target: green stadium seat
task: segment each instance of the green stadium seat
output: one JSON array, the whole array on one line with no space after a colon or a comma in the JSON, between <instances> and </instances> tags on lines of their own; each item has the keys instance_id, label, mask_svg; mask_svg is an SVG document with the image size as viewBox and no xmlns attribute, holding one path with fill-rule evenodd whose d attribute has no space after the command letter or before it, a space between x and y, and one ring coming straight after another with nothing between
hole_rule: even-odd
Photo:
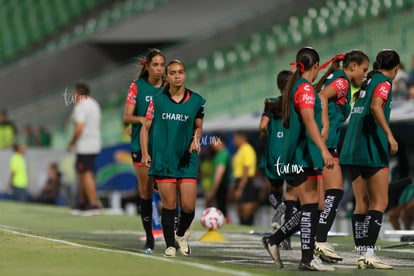
<instances>
[{"instance_id":1,"label":"green stadium seat","mask_svg":"<svg viewBox=\"0 0 414 276\"><path fill-rule=\"evenodd\" d=\"M277 42L275 37L268 33L267 33L265 37L265 46L264 44L265 50L265 55L274 55L276 52L278 48Z\"/></svg>"}]
</instances>

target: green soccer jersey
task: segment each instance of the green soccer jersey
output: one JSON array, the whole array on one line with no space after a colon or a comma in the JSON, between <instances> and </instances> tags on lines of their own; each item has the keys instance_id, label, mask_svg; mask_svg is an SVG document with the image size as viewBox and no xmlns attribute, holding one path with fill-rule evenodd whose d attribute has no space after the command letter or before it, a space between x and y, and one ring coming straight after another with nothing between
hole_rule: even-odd
<instances>
[{"instance_id":1,"label":"green soccer jersey","mask_svg":"<svg viewBox=\"0 0 414 276\"><path fill-rule=\"evenodd\" d=\"M320 131L321 128L321 112L322 110L320 98L314 90L312 86L306 79L300 78L295 84L292 90L290 109L290 124L289 129L284 129L283 147L281 161L282 164L278 164L277 167L278 171L284 173L288 170L290 174L300 173L300 168L323 169L323 161L321 153L319 149L312 140L303 122L298 114L299 110L295 106L314 107L314 117Z\"/></svg>"},{"instance_id":2,"label":"green soccer jersey","mask_svg":"<svg viewBox=\"0 0 414 276\"><path fill-rule=\"evenodd\" d=\"M228 187L231 181L231 157L229 152L227 148L223 148L223 149L216 153L213 159L212 166L212 171L211 180L212 184L214 182L215 172L217 167L223 164L226 168L223 176L221 181L219 185L219 187Z\"/></svg>"},{"instance_id":3,"label":"green soccer jersey","mask_svg":"<svg viewBox=\"0 0 414 276\"><path fill-rule=\"evenodd\" d=\"M388 142L386 135L382 129L374 118L370 109L371 102L374 95L383 98L385 102L383 107L384 113L387 123L389 123L390 112L391 108L392 91L391 86L392 82L389 78L378 72L369 81L366 90L362 90L359 98L355 103L352 109L351 116L340 157L340 164L345 165L352 165L368 167L388 167L389 163Z\"/></svg>"},{"instance_id":4,"label":"green soccer jersey","mask_svg":"<svg viewBox=\"0 0 414 276\"><path fill-rule=\"evenodd\" d=\"M284 178L284 176L278 174L276 167L278 160L282 154L283 140L283 134L282 117L275 117L272 113L264 115L269 117L269 121L267 130L266 135L266 145L263 157L259 166L266 176L271 179L277 179ZM282 99L276 98L269 98L268 100L272 103L275 103Z\"/></svg>"},{"instance_id":5,"label":"green soccer jersey","mask_svg":"<svg viewBox=\"0 0 414 276\"><path fill-rule=\"evenodd\" d=\"M145 78L141 78L141 79L134 81L130 88L127 103L135 104L135 107L133 113L134 116L140 116L145 117L146 112L149 104L153 96L157 95L163 90L164 86L159 87L155 87L150 84ZM131 133L131 152L138 152L141 150L140 143L140 139L141 123L132 124ZM134 86L134 82L135 84L135 89Z\"/></svg>"},{"instance_id":6,"label":"green soccer jersey","mask_svg":"<svg viewBox=\"0 0 414 276\"><path fill-rule=\"evenodd\" d=\"M343 70L338 70L329 75L324 84L325 87L341 77L347 84L338 83L343 87L347 87L345 92L343 88L340 92L340 95L329 99L328 104L329 128L328 139L326 142L326 146L329 148L336 149L339 142L340 136L340 131L345 121L349 115L350 111L351 89L351 85L349 84L349 80Z\"/></svg>"},{"instance_id":7,"label":"green soccer jersey","mask_svg":"<svg viewBox=\"0 0 414 276\"><path fill-rule=\"evenodd\" d=\"M162 93L152 98L154 111L152 124L150 132L150 143L151 167L148 175L177 178L197 178L199 165L198 152L189 153L188 150L193 139L194 124L197 114L202 106L205 104L205 100L199 95L186 89L189 96L187 100L181 103L177 103L170 99L168 93Z\"/></svg>"}]
</instances>

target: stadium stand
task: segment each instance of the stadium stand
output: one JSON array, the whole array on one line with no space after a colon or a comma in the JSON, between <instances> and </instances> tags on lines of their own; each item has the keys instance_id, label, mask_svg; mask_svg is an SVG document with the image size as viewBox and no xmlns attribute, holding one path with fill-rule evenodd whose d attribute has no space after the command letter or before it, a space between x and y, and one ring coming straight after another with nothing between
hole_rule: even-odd
<instances>
[{"instance_id":1,"label":"stadium stand","mask_svg":"<svg viewBox=\"0 0 414 276\"><path fill-rule=\"evenodd\" d=\"M277 71L288 68L296 48L302 45L311 45L319 51L323 60L339 52L355 48L363 49L373 58L380 45L397 49L400 53L403 60L410 60L412 53L410 46L414 41L414 36L408 31L414 26L413 11L414 0L328 0L316 1L314 5L270 19L269 24L260 26L255 25L248 32L244 32L245 26L239 28L230 26L228 34L234 34L235 39L223 46L219 40L214 40L218 46L212 48L187 51L186 43L173 44L174 51L166 47L167 58L181 52L188 52L187 56L179 54L188 65L188 86L204 95L209 103L206 107L206 121L226 115L236 116L244 114L261 112L264 97L274 94L275 88L275 76ZM72 28L59 32L56 39L47 45L51 55L61 47L83 38L88 39L111 26L118 26L121 19L149 10L160 11L162 5L177 4L173 1L132 1L75 1L51 0L54 4L48 8L49 21L62 12L62 5L71 5L65 9L66 15L62 15L61 23L56 23L56 27L49 27L51 32L56 31L65 24L69 24ZM126 89L137 72L135 62L127 61L112 69L88 77L95 91L99 91L98 99L102 103L106 125L103 131L105 144L116 142L119 137L114 133L114 129L121 129L121 118ZM17 120L25 122L29 119L35 125L41 122L55 127L53 132L55 147L63 146L67 131L65 124L70 109L62 109L58 105L67 86L52 91L51 96L13 107L12 114ZM188 40L205 42L214 38L214 28L202 35L203 40L195 34L189 35ZM84 17L81 23L73 19L93 10L93 16ZM3 0L9 12L15 2ZM38 1L40 10L45 9L47 0ZM23 1L26 7L17 9L27 10L29 1ZM227 21L236 21L234 16Z\"/></svg>"}]
</instances>

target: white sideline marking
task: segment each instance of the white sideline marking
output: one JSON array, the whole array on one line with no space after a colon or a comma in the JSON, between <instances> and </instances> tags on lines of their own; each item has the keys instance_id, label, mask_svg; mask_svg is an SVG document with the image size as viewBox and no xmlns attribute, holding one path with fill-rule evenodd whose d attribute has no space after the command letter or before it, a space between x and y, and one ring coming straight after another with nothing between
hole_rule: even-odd
<instances>
[{"instance_id":1,"label":"white sideline marking","mask_svg":"<svg viewBox=\"0 0 414 276\"><path fill-rule=\"evenodd\" d=\"M233 275L244 275L246 276L255 275L250 273L241 271L232 270L224 268L218 268L213 266L191 262L185 262L177 260L170 259L162 257L158 257L130 251L116 250L110 249L84 245L63 240L44 237L25 233L9 229L6 229L10 227L2 225L0 228L0 232L1 231L17 235L49 241L63 244L75 247L90 249L100 251L107 252L124 254L142 257L156 259L156 260L171 263L177 263L210 271L226 273Z\"/></svg>"}]
</instances>

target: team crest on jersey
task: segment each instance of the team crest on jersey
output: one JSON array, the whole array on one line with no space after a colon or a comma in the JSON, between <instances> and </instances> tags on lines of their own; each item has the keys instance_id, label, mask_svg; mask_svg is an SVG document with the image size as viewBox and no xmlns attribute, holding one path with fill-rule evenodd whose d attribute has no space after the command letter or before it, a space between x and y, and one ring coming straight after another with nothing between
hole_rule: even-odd
<instances>
[{"instance_id":1,"label":"team crest on jersey","mask_svg":"<svg viewBox=\"0 0 414 276\"><path fill-rule=\"evenodd\" d=\"M310 85L305 85L303 89L306 91L311 91Z\"/></svg>"},{"instance_id":2,"label":"team crest on jersey","mask_svg":"<svg viewBox=\"0 0 414 276\"><path fill-rule=\"evenodd\" d=\"M366 94L366 90L361 90L360 93L359 98L364 98Z\"/></svg>"}]
</instances>

